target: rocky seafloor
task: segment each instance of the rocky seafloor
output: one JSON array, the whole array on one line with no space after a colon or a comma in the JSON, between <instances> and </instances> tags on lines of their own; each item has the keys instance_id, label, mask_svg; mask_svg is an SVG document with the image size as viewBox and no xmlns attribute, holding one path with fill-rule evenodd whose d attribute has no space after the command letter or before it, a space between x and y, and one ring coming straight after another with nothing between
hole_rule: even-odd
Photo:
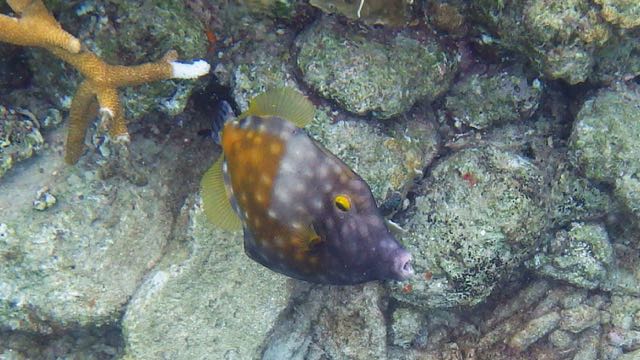
<instances>
[{"instance_id":1,"label":"rocky seafloor","mask_svg":"<svg viewBox=\"0 0 640 360\"><path fill-rule=\"evenodd\" d=\"M212 64L212 75L196 81L166 81L121 90L132 142L127 146L112 142L96 127L89 129L86 152L77 165L64 164L64 142L69 104L80 77L43 50L0 44L0 359L621 359L640 359L640 47L640 3L627 0L406 1L286 1L44 1L63 27L109 63L132 64L155 60L172 48L184 59L204 58ZM306 131L347 163L368 182L384 214L399 225L398 238L413 254L416 277L402 283L388 282L346 287L313 285L283 277L250 260L243 252L241 234L214 229L206 222L198 192L199 179L220 151L206 135L217 100L225 99L242 111L252 96L279 85L295 87L311 98L319 110ZM0 13L12 14L4 1Z\"/></svg>"}]
</instances>

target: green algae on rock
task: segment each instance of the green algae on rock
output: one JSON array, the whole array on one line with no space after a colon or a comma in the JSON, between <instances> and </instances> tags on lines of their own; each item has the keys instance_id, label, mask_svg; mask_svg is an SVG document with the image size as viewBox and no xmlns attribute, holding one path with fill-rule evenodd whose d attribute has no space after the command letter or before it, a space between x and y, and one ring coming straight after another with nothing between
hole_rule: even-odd
<instances>
[{"instance_id":1,"label":"green algae on rock","mask_svg":"<svg viewBox=\"0 0 640 360\"><path fill-rule=\"evenodd\" d=\"M549 215L556 226L566 226L575 221L603 218L614 208L610 194L601 190L594 183L589 180L579 176L573 171L568 169L558 173L552 183L549 200L550 213Z\"/></svg>"},{"instance_id":2,"label":"green algae on rock","mask_svg":"<svg viewBox=\"0 0 640 360\"><path fill-rule=\"evenodd\" d=\"M507 69L506 70L492 71L483 74L473 73L454 83L446 98L445 108L454 119L476 129L484 129L488 127L525 119L534 113L539 105L543 88L539 79L529 82L519 69Z\"/></svg>"},{"instance_id":3,"label":"green algae on rock","mask_svg":"<svg viewBox=\"0 0 640 360\"><path fill-rule=\"evenodd\" d=\"M353 20L358 20L368 24L375 24L397 26L404 25L409 22L410 16L410 7L414 1L412 0L318 0L310 0L310 4L328 13L337 13Z\"/></svg>"},{"instance_id":4,"label":"green algae on rock","mask_svg":"<svg viewBox=\"0 0 640 360\"><path fill-rule=\"evenodd\" d=\"M537 254L528 264L533 269L541 275L568 282L573 285L590 289L601 288L608 289L612 285L607 281L610 277L614 259L612 246L605 228L600 224L573 223L568 230L562 230L556 233L554 238L546 246L547 250Z\"/></svg>"},{"instance_id":5,"label":"green algae on rock","mask_svg":"<svg viewBox=\"0 0 640 360\"><path fill-rule=\"evenodd\" d=\"M263 15L271 16L279 18L288 18L292 16L294 7L297 1L293 0L240 0L239 2L249 9L253 13Z\"/></svg>"},{"instance_id":6,"label":"green algae on rock","mask_svg":"<svg viewBox=\"0 0 640 360\"><path fill-rule=\"evenodd\" d=\"M632 28L640 26L640 3L634 0L595 0L595 2L602 6L601 14L606 20L619 26L622 28Z\"/></svg>"},{"instance_id":7,"label":"green algae on rock","mask_svg":"<svg viewBox=\"0 0 640 360\"><path fill-rule=\"evenodd\" d=\"M587 178L606 183L614 186L614 193L636 218L640 219L640 195L640 148L637 143L640 136L640 109L638 105L640 101L640 92L636 87L620 85L615 89L606 89L599 91L595 97L590 99L585 102L577 115L569 145L571 159L575 166L582 171Z\"/></svg>"},{"instance_id":8,"label":"green algae on rock","mask_svg":"<svg viewBox=\"0 0 640 360\"><path fill-rule=\"evenodd\" d=\"M471 7L472 15L494 34L500 38L495 42L501 47L523 54L542 72L552 79L562 79L571 84L583 83L591 75L594 59L593 53L595 49L604 45L610 36L609 26L599 17L598 11L586 0L554 1L537 0L529 1L514 1L506 5L503 1L483 0L474 2Z\"/></svg>"},{"instance_id":9,"label":"green algae on rock","mask_svg":"<svg viewBox=\"0 0 640 360\"><path fill-rule=\"evenodd\" d=\"M25 110L18 110L10 109L0 105L0 179L17 163L23 160L30 158L39 152L44 145L44 140L39 130L38 121L33 114Z\"/></svg>"},{"instance_id":10,"label":"green algae on rock","mask_svg":"<svg viewBox=\"0 0 640 360\"><path fill-rule=\"evenodd\" d=\"M422 41L410 37L402 32L385 41L375 39L377 32L382 30L370 29L366 33L347 28L329 17L324 17L303 31L296 40L299 51L296 63L302 74L302 80L323 97L334 100L345 110L360 115L371 113L375 118L386 119L406 112L419 100L431 101L448 89L458 66L458 56L444 49L432 38Z\"/></svg>"},{"instance_id":11,"label":"green algae on rock","mask_svg":"<svg viewBox=\"0 0 640 360\"><path fill-rule=\"evenodd\" d=\"M403 348L409 348L416 337L425 324L425 317L422 313L411 308L399 307L392 312L391 324L390 328L391 332L392 343L396 346Z\"/></svg>"},{"instance_id":12,"label":"green algae on rock","mask_svg":"<svg viewBox=\"0 0 640 360\"><path fill-rule=\"evenodd\" d=\"M417 276L410 280L411 291L406 291L405 284L392 284L392 296L402 301L410 302L423 308L448 307L479 304L517 267L532 254L538 244L541 231L545 226L545 211L541 200L542 182L541 172L530 162L521 156L490 147L462 150L445 159L433 168L431 175L416 201L416 209L406 224L407 235L401 240L414 257L414 266ZM432 276L421 276L426 272L430 272Z\"/></svg>"}]
</instances>

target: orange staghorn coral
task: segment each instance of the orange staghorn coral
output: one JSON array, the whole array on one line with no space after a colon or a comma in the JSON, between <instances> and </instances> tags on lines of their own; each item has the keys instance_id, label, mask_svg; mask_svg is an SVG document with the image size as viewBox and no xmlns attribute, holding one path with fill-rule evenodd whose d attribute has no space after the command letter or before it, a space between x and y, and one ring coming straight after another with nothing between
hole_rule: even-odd
<instances>
[{"instance_id":1,"label":"orange staghorn coral","mask_svg":"<svg viewBox=\"0 0 640 360\"><path fill-rule=\"evenodd\" d=\"M103 125L109 130L109 134L117 141L128 141L129 137L117 90L119 87L135 85L161 80L177 78L186 79L195 78L207 74L210 68L209 64L202 59L190 64L176 62L177 54L171 50L160 61L132 66L109 65L88 50L81 48L80 43L77 39L63 30L40 0L8 0L8 5L21 17L18 19L0 14L0 41L18 45L43 47L59 58L76 68L85 78L77 89L71 104L69 119L69 127L66 145L65 161L70 164L75 164L83 153L85 132L90 122L99 111Z\"/></svg>"},{"instance_id":2,"label":"orange staghorn coral","mask_svg":"<svg viewBox=\"0 0 640 360\"><path fill-rule=\"evenodd\" d=\"M0 14L0 41L23 46L32 46L45 47L50 46L59 47L71 53L78 53L81 48L80 41L76 38L62 29L55 19L40 0L7 0L7 2L12 9L20 18L16 18Z\"/></svg>"}]
</instances>

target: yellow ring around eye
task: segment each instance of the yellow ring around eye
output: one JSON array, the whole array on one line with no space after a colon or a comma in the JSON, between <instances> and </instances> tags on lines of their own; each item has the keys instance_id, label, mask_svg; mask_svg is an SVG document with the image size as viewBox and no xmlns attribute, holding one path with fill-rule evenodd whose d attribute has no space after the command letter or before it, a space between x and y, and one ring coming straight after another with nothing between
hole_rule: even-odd
<instances>
[{"instance_id":1,"label":"yellow ring around eye","mask_svg":"<svg viewBox=\"0 0 640 360\"><path fill-rule=\"evenodd\" d=\"M351 202L348 196L341 194L342 195L337 195L334 200L335 204L336 207L340 210L345 212L350 210L351 208Z\"/></svg>"}]
</instances>

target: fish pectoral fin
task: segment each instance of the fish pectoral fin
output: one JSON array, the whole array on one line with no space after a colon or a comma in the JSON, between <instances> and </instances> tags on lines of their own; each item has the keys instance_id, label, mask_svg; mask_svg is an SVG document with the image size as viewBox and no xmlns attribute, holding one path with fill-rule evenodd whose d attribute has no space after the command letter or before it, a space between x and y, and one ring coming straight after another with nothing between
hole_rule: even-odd
<instances>
[{"instance_id":1,"label":"fish pectoral fin","mask_svg":"<svg viewBox=\"0 0 640 360\"><path fill-rule=\"evenodd\" d=\"M233 209L227 195L224 183L224 179L222 169L222 165L224 161L224 157L220 156L218 160L207 170L201 180L201 195L203 202L204 213L211 222L217 227L227 230L239 230L242 226L241 221Z\"/></svg>"},{"instance_id":2,"label":"fish pectoral fin","mask_svg":"<svg viewBox=\"0 0 640 360\"><path fill-rule=\"evenodd\" d=\"M309 231L304 234L302 238L306 239L305 243L306 251L312 253L318 250L319 246L323 245L323 240L317 233L312 225L309 230Z\"/></svg>"},{"instance_id":3,"label":"fish pectoral fin","mask_svg":"<svg viewBox=\"0 0 640 360\"><path fill-rule=\"evenodd\" d=\"M270 90L255 97L251 100L248 110L243 113L240 117L255 116L276 116L289 121L301 128L307 125L314 119L315 113L315 106L310 102L308 98L293 88L284 87Z\"/></svg>"}]
</instances>

